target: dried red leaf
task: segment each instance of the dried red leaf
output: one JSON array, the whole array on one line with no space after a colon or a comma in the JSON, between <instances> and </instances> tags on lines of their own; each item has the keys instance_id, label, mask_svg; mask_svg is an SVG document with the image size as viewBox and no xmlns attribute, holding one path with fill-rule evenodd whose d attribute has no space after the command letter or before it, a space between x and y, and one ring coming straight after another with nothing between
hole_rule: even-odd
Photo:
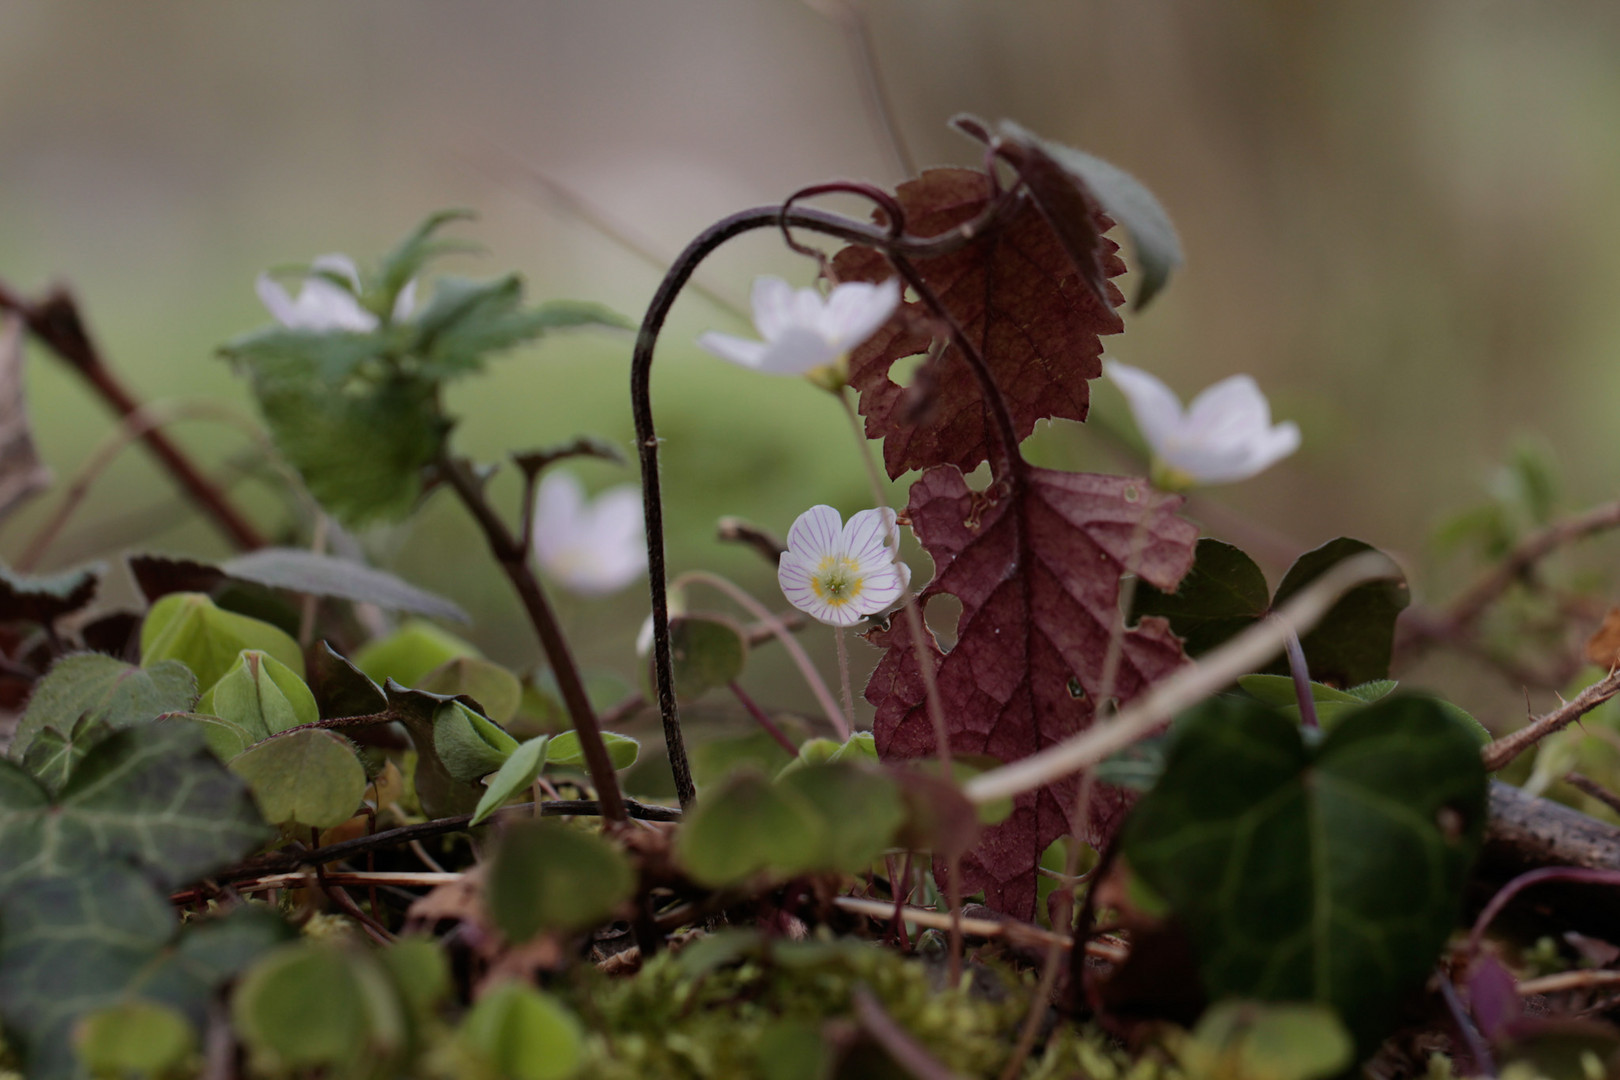
<instances>
[{"instance_id":1,"label":"dried red leaf","mask_svg":"<svg viewBox=\"0 0 1620 1080\"><path fill-rule=\"evenodd\" d=\"M1040 418L1085 419L1089 408L1089 380L1100 376L1101 335L1121 332L1122 320L1090 289L1049 222L1032 201L1025 197L1004 221L967 247L917 264L918 271L981 351L1008 407L1019 440L1027 436ZM967 472L990 457L991 432L980 387L954 344L928 363L929 407L921 418L904 388L889 378L894 362L926 352L933 337L925 305L914 301L866 344L850 355L850 382L859 392L868 437L884 439L884 460L890 476L947 463ZM910 235L925 237L942 234L985 211L992 193L985 174L966 169L934 169L896 189ZM832 266L839 281L881 281L894 273L882 254L853 246L839 253ZM1098 256L1109 278L1125 271L1116 243L1103 238ZM1113 223L1097 213L1097 233L1105 232ZM1107 291L1115 306L1124 298L1110 282Z\"/></svg>"},{"instance_id":2,"label":"dried red leaf","mask_svg":"<svg viewBox=\"0 0 1620 1080\"><path fill-rule=\"evenodd\" d=\"M1191 568L1197 527L1175 515L1182 498L1157 492L1141 479L1050 471L1024 466L1013 480L983 493L970 490L960 472L948 466L927 471L912 487L907 510L913 529L938 569L919 602L947 593L962 601L957 643L947 654L931 647L925 661L933 665L954 753L1010 761L1030 755L1087 727L1104 688L1102 670L1118 612L1120 575L1129 564L1142 579L1168 591ZM987 830L963 861L964 893L984 889L987 905L1029 922L1035 916L1036 868L1047 845L1069 832L1077 781L1071 780L1016 798L1011 816ZM915 651L903 619L868 636L886 651L864 693L876 709L874 728L878 753L885 759L933 756L937 749ZM1146 618L1124 634L1121 660L1109 696L1127 701L1178 666L1185 655L1164 619ZM1095 789L1085 836L1099 845L1112 833L1128 802L1127 793L1100 783Z\"/></svg>"}]
</instances>

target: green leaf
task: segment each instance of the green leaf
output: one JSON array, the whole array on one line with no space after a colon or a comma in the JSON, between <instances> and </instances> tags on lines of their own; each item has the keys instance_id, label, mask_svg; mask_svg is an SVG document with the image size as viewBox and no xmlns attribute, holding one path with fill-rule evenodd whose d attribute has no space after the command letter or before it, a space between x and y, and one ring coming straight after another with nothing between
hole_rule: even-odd
<instances>
[{"instance_id":1,"label":"green leaf","mask_svg":"<svg viewBox=\"0 0 1620 1080\"><path fill-rule=\"evenodd\" d=\"M875 737L871 731L862 731L853 733L828 759L829 762L851 761L876 763L879 759L875 746Z\"/></svg>"},{"instance_id":2,"label":"green leaf","mask_svg":"<svg viewBox=\"0 0 1620 1080\"><path fill-rule=\"evenodd\" d=\"M804 799L818 814L822 823L822 842L800 866L805 870L826 870L853 873L867 869L885 850L895 845L895 836L906 817L906 806L893 780L882 773L849 763L806 766L784 775L777 786Z\"/></svg>"},{"instance_id":3,"label":"green leaf","mask_svg":"<svg viewBox=\"0 0 1620 1080\"><path fill-rule=\"evenodd\" d=\"M220 761L228 763L260 740L260 736L235 723L214 716L197 713L179 713L168 716L167 721L195 726L202 734L210 749Z\"/></svg>"},{"instance_id":4,"label":"green leaf","mask_svg":"<svg viewBox=\"0 0 1620 1080\"><path fill-rule=\"evenodd\" d=\"M1411 596L1405 581L1379 580L1363 584L1347 592L1301 640L1312 679L1346 687L1388 677L1396 618L1409 602ZM1340 562L1374 548L1362 541L1340 537L1298 557L1277 588L1272 606L1280 606ZM1272 666L1279 673L1286 670L1285 659Z\"/></svg>"},{"instance_id":5,"label":"green leaf","mask_svg":"<svg viewBox=\"0 0 1620 1080\"><path fill-rule=\"evenodd\" d=\"M366 1058L388 1057L405 1043L405 1019L401 1002L381 967L371 957L326 942L302 941L281 947L252 968L241 981L232 1000L232 1014L239 1036L260 1061L273 1070L311 1069L329 1065L339 1075Z\"/></svg>"},{"instance_id":6,"label":"green leaf","mask_svg":"<svg viewBox=\"0 0 1620 1080\"><path fill-rule=\"evenodd\" d=\"M514 1080L566 1080L577 1073L584 1058L584 1032L577 1018L555 999L518 982L506 982L487 993L470 1009L458 1033L459 1045L497 1075Z\"/></svg>"},{"instance_id":7,"label":"green leaf","mask_svg":"<svg viewBox=\"0 0 1620 1080\"><path fill-rule=\"evenodd\" d=\"M87 1013L78 1021L73 1035L76 1054L83 1065L96 1075L161 1075L180 1065L191 1053L196 1043L196 1034L187 1017L170 1006L134 998Z\"/></svg>"},{"instance_id":8,"label":"green leaf","mask_svg":"<svg viewBox=\"0 0 1620 1080\"><path fill-rule=\"evenodd\" d=\"M244 649L233 666L199 700L196 711L233 723L255 743L281 731L320 720L319 711L313 694L297 673L279 660L260 650Z\"/></svg>"},{"instance_id":9,"label":"green leaf","mask_svg":"<svg viewBox=\"0 0 1620 1080\"><path fill-rule=\"evenodd\" d=\"M82 717L118 729L149 721L162 714L189 710L196 701L197 683L191 672L178 662L159 663L140 668L100 654L80 654L60 658L34 690L15 732L8 752L12 761L23 761L33 740L48 726L60 735L73 732Z\"/></svg>"},{"instance_id":10,"label":"green leaf","mask_svg":"<svg viewBox=\"0 0 1620 1080\"><path fill-rule=\"evenodd\" d=\"M472 211L464 209L450 209L433 213L382 260L378 276L382 302L379 306L382 311L391 312L396 297L409 281L419 274L428 261L445 253L478 251L477 245L462 241L436 239L434 234L445 225L453 222L474 220L476 216Z\"/></svg>"},{"instance_id":11,"label":"green leaf","mask_svg":"<svg viewBox=\"0 0 1620 1080\"><path fill-rule=\"evenodd\" d=\"M527 941L543 930L583 930L605 921L632 894L635 876L624 854L599 836L553 822L532 820L512 823L502 834L486 876L485 903L498 928L513 942Z\"/></svg>"},{"instance_id":12,"label":"green leaf","mask_svg":"<svg viewBox=\"0 0 1620 1080\"><path fill-rule=\"evenodd\" d=\"M302 653L294 638L272 624L219 608L208 596L200 593L173 593L158 600L148 611L141 630L142 667L150 668L167 660L177 660L193 671L199 687L207 691L235 665L243 649L262 650L297 672L303 669Z\"/></svg>"},{"instance_id":13,"label":"green leaf","mask_svg":"<svg viewBox=\"0 0 1620 1080\"><path fill-rule=\"evenodd\" d=\"M470 825L479 825L509 800L532 785L546 763L546 747L549 739L546 735L520 743L489 781L486 791L479 801Z\"/></svg>"},{"instance_id":14,"label":"green leaf","mask_svg":"<svg viewBox=\"0 0 1620 1080\"><path fill-rule=\"evenodd\" d=\"M310 687L315 696L322 718L330 718L372 715L385 711L389 704L383 691L353 663L333 650L327 642L323 641L312 652L310 660Z\"/></svg>"},{"instance_id":15,"label":"green leaf","mask_svg":"<svg viewBox=\"0 0 1620 1080\"><path fill-rule=\"evenodd\" d=\"M195 727L181 723L160 723L119 730L88 751L54 800L25 772L8 762L0 762L0 892L30 878L86 873L110 860L132 862L165 888L175 888L243 857L268 835L243 783L218 762Z\"/></svg>"},{"instance_id":16,"label":"green leaf","mask_svg":"<svg viewBox=\"0 0 1620 1080\"><path fill-rule=\"evenodd\" d=\"M564 731L553 736L547 750L546 765L585 768L585 758L577 731ZM601 735L613 768L619 770L628 768L636 762L639 754L639 741L631 737L611 732L603 731Z\"/></svg>"},{"instance_id":17,"label":"green leaf","mask_svg":"<svg viewBox=\"0 0 1620 1080\"><path fill-rule=\"evenodd\" d=\"M714 887L736 884L764 871L792 875L818 858L827 844L827 825L811 801L795 790L774 785L751 769L733 773L719 788L703 794L677 834L674 850L678 861L698 884Z\"/></svg>"},{"instance_id":18,"label":"green leaf","mask_svg":"<svg viewBox=\"0 0 1620 1080\"><path fill-rule=\"evenodd\" d=\"M367 785L367 777L351 743L331 731L312 729L266 740L231 761L231 770L248 782L264 819L276 825L326 829L340 824L356 814Z\"/></svg>"},{"instance_id":19,"label":"green leaf","mask_svg":"<svg viewBox=\"0 0 1620 1080\"><path fill-rule=\"evenodd\" d=\"M448 696L464 696L477 702L484 715L498 723L505 724L515 715L522 699L522 684L515 675L493 662L472 656L463 656L448 660L413 683L418 689Z\"/></svg>"},{"instance_id":20,"label":"green leaf","mask_svg":"<svg viewBox=\"0 0 1620 1080\"><path fill-rule=\"evenodd\" d=\"M432 1016L436 1007L448 997L454 986L446 952L434 939L422 937L410 937L398 941L377 955L391 976L394 984L414 1018L419 1024Z\"/></svg>"},{"instance_id":21,"label":"green leaf","mask_svg":"<svg viewBox=\"0 0 1620 1080\"><path fill-rule=\"evenodd\" d=\"M1346 716L1367 704L1387 696L1398 684L1393 680L1385 679L1364 683L1345 691L1313 681L1309 683L1318 721L1323 729L1330 729ZM1238 683L1243 690L1298 722L1300 715L1297 696L1291 676L1263 674L1239 677Z\"/></svg>"},{"instance_id":22,"label":"green leaf","mask_svg":"<svg viewBox=\"0 0 1620 1080\"><path fill-rule=\"evenodd\" d=\"M626 319L599 305L569 301L551 302L527 309L523 305L523 282L519 275L513 274L486 281L449 277L438 279L432 300L413 322L417 337L406 349L421 360L421 374L433 380L451 379L477 370L490 353L506 350L552 330L585 326L630 328Z\"/></svg>"},{"instance_id":23,"label":"green leaf","mask_svg":"<svg viewBox=\"0 0 1620 1080\"><path fill-rule=\"evenodd\" d=\"M471 783L497 771L518 746L517 741L491 721L460 701L453 700L442 705L433 717L433 744L435 751L452 777L465 783Z\"/></svg>"},{"instance_id":24,"label":"green leaf","mask_svg":"<svg viewBox=\"0 0 1620 1080\"><path fill-rule=\"evenodd\" d=\"M1219 1002L1206 1011L1191 1035L1178 1043L1175 1054L1190 1075L1235 1077L1244 1080L1313 1080L1340 1075L1353 1061L1354 1044L1332 1010L1318 1005L1266 1004L1242 1001Z\"/></svg>"},{"instance_id":25,"label":"green leaf","mask_svg":"<svg viewBox=\"0 0 1620 1080\"><path fill-rule=\"evenodd\" d=\"M104 721L86 713L79 718L68 735L63 735L55 727L45 727L30 743L21 763L24 769L30 773L52 793L58 792L73 770L92 747L111 734L113 729Z\"/></svg>"},{"instance_id":26,"label":"green leaf","mask_svg":"<svg viewBox=\"0 0 1620 1080\"><path fill-rule=\"evenodd\" d=\"M232 578L309 595L338 598L375 605L384 609L452 619L465 623L471 619L462 608L446 598L412 585L395 575L355 561L297 548L262 548L222 562L219 568Z\"/></svg>"},{"instance_id":27,"label":"green leaf","mask_svg":"<svg viewBox=\"0 0 1620 1080\"><path fill-rule=\"evenodd\" d=\"M290 381L293 372L304 373L310 381L339 389L367 364L388 352L393 335L387 331L367 332L321 331L288 328L276 325L263 328L237 337L219 348L221 356L247 367L256 377L263 373L278 381Z\"/></svg>"},{"instance_id":28,"label":"green leaf","mask_svg":"<svg viewBox=\"0 0 1620 1080\"><path fill-rule=\"evenodd\" d=\"M1079 150L1037 136L1010 120L998 121L993 131L1006 156L1024 179L1061 238L1087 203L1078 196L1089 196L1126 231L1133 245L1140 281L1134 306L1145 307L1184 261L1179 239L1165 209L1142 183L1117 166ZM990 142L982 121L959 115L952 124L983 142ZM1068 200L1061 197L1062 180L1075 190Z\"/></svg>"},{"instance_id":29,"label":"green leaf","mask_svg":"<svg viewBox=\"0 0 1620 1080\"><path fill-rule=\"evenodd\" d=\"M390 679L383 685L389 709L404 724L417 751L417 764L413 780L418 801L429 816L446 816L473 812L484 790L476 781L497 769L517 746L516 740L454 698L406 688ZM449 762L442 755L441 746L453 757Z\"/></svg>"},{"instance_id":30,"label":"green leaf","mask_svg":"<svg viewBox=\"0 0 1620 1080\"><path fill-rule=\"evenodd\" d=\"M1197 542L1194 565L1173 593L1166 594L1145 581L1137 581L1132 608L1132 622L1146 615L1167 617L1174 632L1183 639L1187 655L1197 658L1219 646L1269 612L1270 591L1261 569L1240 549L1218 540L1203 538Z\"/></svg>"},{"instance_id":31,"label":"green leaf","mask_svg":"<svg viewBox=\"0 0 1620 1080\"><path fill-rule=\"evenodd\" d=\"M1365 1054L1389 1031L1402 997L1422 983L1457 919L1466 875L1480 844L1486 815L1486 782L1473 733L1434 700L1397 696L1360 708L1310 748L1295 723L1264 705L1235 698L1214 699L1191 711L1170 748L1163 777L1136 807L1123 832L1123 851L1133 869L1168 902L1196 944L1204 987L1212 997L1249 997L1273 1001L1319 1001L1337 1008Z\"/></svg>"},{"instance_id":32,"label":"green leaf","mask_svg":"<svg viewBox=\"0 0 1620 1080\"><path fill-rule=\"evenodd\" d=\"M390 678L407 687L415 686L431 672L450 661L462 657L477 657L481 655L476 646L434 624L418 619L410 619L388 636L373 640L353 657L353 665L380 686Z\"/></svg>"},{"instance_id":33,"label":"green leaf","mask_svg":"<svg viewBox=\"0 0 1620 1080\"><path fill-rule=\"evenodd\" d=\"M105 570L105 564L95 563L51 576L32 576L19 574L7 567L0 566L0 622L24 621L50 626L59 618L85 608L94 597Z\"/></svg>"},{"instance_id":34,"label":"green leaf","mask_svg":"<svg viewBox=\"0 0 1620 1080\"><path fill-rule=\"evenodd\" d=\"M675 684L679 698L684 704L694 701L713 689L726 687L742 675L747 656L747 643L740 630L732 621L720 617L687 615L672 619L670 623L671 647Z\"/></svg>"},{"instance_id":35,"label":"green leaf","mask_svg":"<svg viewBox=\"0 0 1620 1080\"><path fill-rule=\"evenodd\" d=\"M437 386L429 380L400 376L366 384L350 393L304 375L283 371L267 374L262 364L255 369L254 391L277 448L299 472L310 492L325 509L349 527L405 517L422 491L422 471L438 459L450 422L439 412Z\"/></svg>"}]
</instances>

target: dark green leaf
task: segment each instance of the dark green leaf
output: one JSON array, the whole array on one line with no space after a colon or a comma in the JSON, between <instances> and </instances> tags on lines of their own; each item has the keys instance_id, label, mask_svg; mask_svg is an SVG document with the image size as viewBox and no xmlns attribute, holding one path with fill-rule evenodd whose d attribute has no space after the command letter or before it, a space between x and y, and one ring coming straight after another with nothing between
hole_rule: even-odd
<instances>
[{"instance_id":1,"label":"dark green leaf","mask_svg":"<svg viewBox=\"0 0 1620 1080\"><path fill-rule=\"evenodd\" d=\"M468 242L436 239L434 233L451 222L473 220L476 216L471 210L451 209L436 212L428 217L394 249L383 258L378 274L385 310L392 310L394 299L410 280L418 275L429 260L449 252L470 252L479 250L477 246Z\"/></svg>"},{"instance_id":2,"label":"dark green leaf","mask_svg":"<svg viewBox=\"0 0 1620 1080\"><path fill-rule=\"evenodd\" d=\"M394 335L385 330L373 332L321 331L271 326L236 337L220 348L220 355L246 365L256 377L263 371L284 379L291 370L307 372L311 380L338 391L367 364L388 352Z\"/></svg>"},{"instance_id":3,"label":"dark green leaf","mask_svg":"<svg viewBox=\"0 0 1620 1080\"><path fill-rule=\"evenodd\" d=\"M1122 835L1129 865L1169 903L1196 943L1203 983L1211 996L1323 1002L1336 1007L1366 1053L1387 1033L1403 996L1421 985L1457 919L1466 875L1481 841L1486 812L1486 781L1473 734L1434 700L1391 697L1350 714L1312 750L1294 723L1263 704L1221 697L1192 710L1172 745L1161 781L1138 804Z\"/></svg>"},{"instance_id":4,"label":"dark green leaf","mask_svg":"<svg viewBox=\"0 0 1620 1080\"><path fill-rule=\"evenodd\" d=\"M104 564L98 563L50 576L34 577L20 574L0 565L0 622L23 621L51 626L57 618L83 609L94 597L105 570Z\"/></svg>"},{"instance_id":5,"label":"dark green leaf","mask_svg":"<svg viewBox=\"0 0 1620 1080\"><path fill-rule=\"evenodd\" d=\"M383 712L388 706L387 699L380 687L349 660L335 652L324 639L312 652L310 663L310 687L317 701L321 718L330 718L370 715Z\"/></svg>"},{"instance_id":6,"label":"dark green leaf","mask_svg":"<svg viewBox=\"0 0 1620 1080\"><path fill-rule=\"evenodd\" d=\"M243 649L261 650L295 671L303 671L302 653L296 641L286 632L269 623L220 608L208 596L198 593L171 593L154 603L145 618L141 634L142 667L149 668L168 660L177 660L193 671L199 688L206 691L237 664L239 655Z\"/></svg>"},{"instance_id":7,"label":"dark green leaf","mask_svg":"<svg viewBox=\"0 0 1620 1080\"><path fill-rule=\"evenodd\" d=\"M514 274L484 282L458 278L439 278L431 302L412 323L417 336L407 349L421 360L421 373L430 380L451 379L477 370L490 353L509 349L551 330L591 325L629 328L624 318L599 305L568 301L551 302L527 309L523 305L523 284L520 275Z\"/></svg>"},{"instance_id":8,"label":"dark green leaf","mask_svg":"<svg viewBox=\"0 0 1620 1080\"><path fill-rule=\"evenodd\" d=\"M221 564L220 569L233 578L310 595L339 598L378 606L385 609L453 619L464 623L471 621L465 611L450 600L412 585L392 574L354 561L298 548L263 548L228 560Z\"/></svg>"},{"instance_id":9,"label":"dark green leaf","mask_svg":"<svg viewBox=\"0 0 1620 1080\"><path fill-rule=\"evenodd\" d=\"M1388 675L1397 615L1409 604L1410 596L1406 581L1380 580L1363 584L1347 592L1302 640L1311 679L1339 686L1350 686L1384 678ZM1340 537L1299 557L1286 574L1272 601L1278 607L1341 561L1373 548L1362 541ZM1280 660L1268 670L1286 673L1286 660Z\"/></svg>"},{"instance_id":10,"label":"dark green leaf","mask_svg":"<svg viewBox=\"0 0 1620 1080\"><path fill-rule=\"evenodd\" d=\"M1082 235L1081 215L1086 202L1061 192L1058 173L1081 195L1090 197L1125 230L1133 245L1140 281L1134 306L1144 308L1183 262L1180 241L1166 211L1147 188L1127 172L1106 161L1076 149L1036 136L1012 121L1001 120L993 131L1014 168L1023 176L1057 232L1069 243L1068 230ZM976 139L989 143L984 123L971 117L957 117L952 123Z\"/></svg>"},{"instance_id":11,"label":"dark green leaf","mask_svg":"<svg viewBox=\"0 0 1620 1080\"><path fill-rule=\"evenodd\" d=\"M485 903L498 928L513 942L527 941L543 930L583 930L606 920L631 895L636 877L623 853L600 837L553 821L516 821L504 830L486 877Z\"/></svg>"},{"instance_id":12,"label":"dark green leaf","mask_svg":"<svg viewBox=\"0 0 1620 1080\"><path fill-rule=\"evenodd\" d=\"M24 760L32 741L48 726L60 734L73 732L83 716L117 729L151 720L161 714L189 710L197 700L197 681L183 664L171 661L138 668L111 657L95 654L81 654L60 658L36 688L14 734L8 754L13 761Z\"/></svg>"},{"instance_id":13,"label":"dark green leaf","mask_svg":"<svg viewBox=\"0 0 1620 1080\"><path fill-rule=\"evenodd\" d=\"M1261 569L1240 549L1218 540L1206 538L1198 540L1194 565L1173 593L1168 594L1141 580L1136 585L1131 616L1133 622L1146 614L1168 618L1173 631L1183 639L1187 654L1195 658L1214 649L1266 614L1270 607L1269 588Z\"/></svg>"},{"instance_id":14,"label":"dark green leaf","mask_svg":"<svg viewBox=\"0 0 1620 1080\"><path fill-rule=\"evenodd\" d=\"M231 762L231 770L248 782L264 818L275 825L325 829L340 824L356 814L367 785L367 777L351 743L330 731L310 729L267 740L245 752Z\"/></svg>"},{"instance_id":15,"label":"dark green leaf","mask_svg":"<svg viewBox=\"0 0 1620 1080\"><path fill-rule=\"evenodd\" d=\"M53 802L45 790L12 763L0 761L0 892L30 878L85 873L112 860L137 865L164 888L174 888L242 857L268 835L243 783L229 773L209 750L200 731L182 723L159 723L123 729L100 742L81 760Z\"/></svg>"}]
</instances>

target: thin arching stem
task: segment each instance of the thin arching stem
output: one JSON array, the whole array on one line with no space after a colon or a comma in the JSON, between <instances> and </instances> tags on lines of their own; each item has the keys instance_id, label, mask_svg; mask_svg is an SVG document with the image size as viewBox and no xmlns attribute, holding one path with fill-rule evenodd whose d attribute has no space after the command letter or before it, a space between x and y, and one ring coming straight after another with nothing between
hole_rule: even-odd
<instances>
[{"instance_id":1,"label":"thin arching stem","mask_svg":"<svg viewBox=\"0 0 1620 1080\"><path fill-rule=\"evenodd\" d=\"M667 571L658 462L658 440L653 421L650 384L651 366L658 338L675 300L703 260L730 239L756 229L791 226L882 250L891 257L929 257L946 254L970 243L1007 211L1011 199L998 199L977 218L936 237L891 240L884 229L818 210L795 208L784 213L780 206L754 208L727 217L697 236L677 258L659 286L643 318L632 357L631 396L641 469L654 636L654 674L659 708L678 797L684 808L696 797L675 700L668 622Z\"/></svg>"}]
</instances>

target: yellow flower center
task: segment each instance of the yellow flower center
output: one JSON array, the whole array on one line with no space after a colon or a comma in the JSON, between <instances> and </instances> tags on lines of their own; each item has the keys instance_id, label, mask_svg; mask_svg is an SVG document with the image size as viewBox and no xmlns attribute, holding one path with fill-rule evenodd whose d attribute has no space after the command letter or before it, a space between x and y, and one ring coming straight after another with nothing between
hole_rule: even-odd
<instances>
[{"instance_id":1,"label":"yellow flower center","mask_svg":"<svg viewBox=\"0 0 1620 1080\"><path fill-rule=\"evenodd\" d=\"M859 596L864 586L864 577L859 574L859 565L847 557L827 556L820 563L810 579L810 584L817 597L829 605L840 607L851 602Z\"/></svg>"}]
</instances>

